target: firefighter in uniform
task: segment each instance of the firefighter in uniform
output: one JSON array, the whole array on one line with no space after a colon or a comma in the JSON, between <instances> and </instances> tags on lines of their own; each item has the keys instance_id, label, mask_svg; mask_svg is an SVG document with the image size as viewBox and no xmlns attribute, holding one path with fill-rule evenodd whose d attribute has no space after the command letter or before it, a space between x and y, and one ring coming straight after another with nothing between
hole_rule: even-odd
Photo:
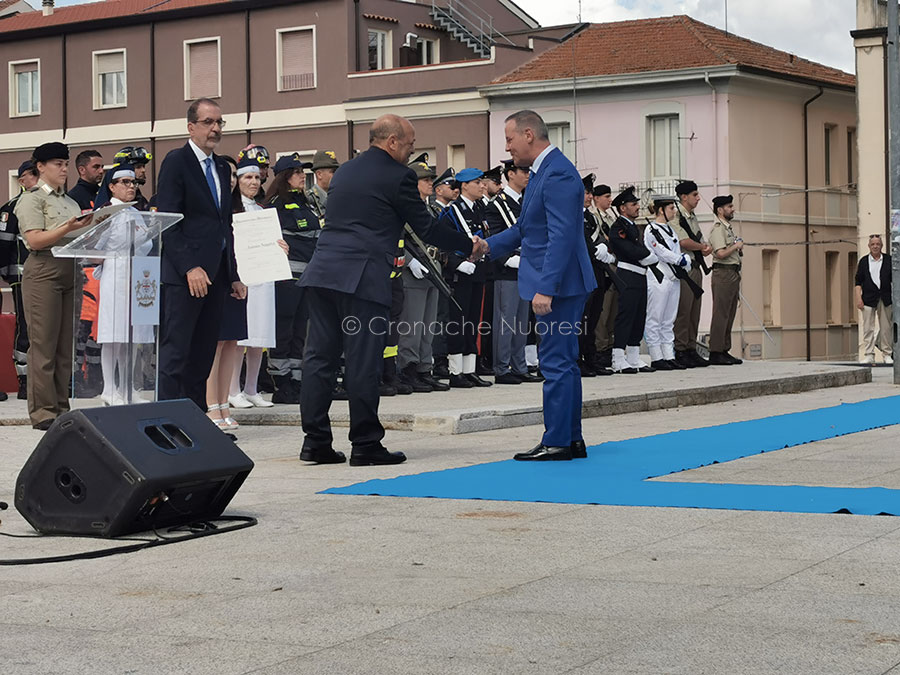
<instances>
[{"instance_id":1,"label":"firefighter in uniform","mask_svg":"<svg viewBox=\"0 0 900 675\"><path fill-rule=\"evenodd\" d=\"M299 403L302 361L308 318L303 288L298 283L313 254L321 228L321 221L309 205L304 194L305 178L304 170L312 165L302 162L299 155L295 154L278 159L274 167L275 179L267 191L267 206L277 210L283 237L289 248L288 257L293 279L275 282L276 315L276 346L268 351L268 367L276 388L272 401L276 403Z\"/></svg>"},{"instance_id":2,"label":"firefighter in uniform","mask_svg":"<svg viewBox=\"0 0 900 675\"><path fill-rule=\"evenodd\" d=\"M20 165L17 174L17 179L21 189L20 193L0 208L0 276L11 286L16 323L13 350L13 356L18 382L18 399L27 399L27 353L29 345L25 311L22 298L22 289L21 285L23 266L29 252L22 239L17 218L14 212L15 207L23 193L37 185L38 177L32 161L28 160ZM8 399L5 392L0 392L0 401Z\"/></svg>"}]
</instances>

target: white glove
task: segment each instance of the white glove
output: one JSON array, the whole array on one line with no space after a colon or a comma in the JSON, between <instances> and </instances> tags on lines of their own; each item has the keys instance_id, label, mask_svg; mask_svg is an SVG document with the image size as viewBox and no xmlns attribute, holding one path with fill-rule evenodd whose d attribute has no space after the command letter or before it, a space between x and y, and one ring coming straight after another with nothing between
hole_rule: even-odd
<instances>
[{"instance_id":1,"label":"white glove","mask_svg":"<svg viewBox=\"0 0 900 675\"><path fill-rule=\"evenodd\" d=\"M504 265L512 269L518 269L520 261L520 255L512 255L505 261Z\"/></svg>"},{"instance_id":2,"label":"white glove","mask_svg":"<svg viewBox=\"0 0 900 675\"><path fill-rule=\"evenodd\" d=\"M425 275L429 274L428 268L423 265L417 260L413 257L407 265L412 275L417 279L423 279Z\"/></svg>"},{"instance_id":3,"label":"white glove","mask_svg":"<svg viewBox=\"0 0 900 675\"><path fill-rule=\"evenodd\" d=\"M476 265L469 261L462 261L457 268L457 271L467 275L472 275L476 269Z\"/></svg>"},{"instance_id":4,"label":"white glove","mask_svg":"<svg viewBox=\"0 0 900 675\"><path fill-rule=\"evenodd\" d=\"M615 263L617 259L616 259L615 255L609 252L607 244L601 243L595 248L595 257L598 261L609 264Z\"/></svg>"},{"instance_id":5,"label":"white glove","mask_svg":"<svg viewBox=\"0 0 900 675\"><path fill-rule=\"evenodd\" d=\"M655 253L651 251L649 255L643 259L639 261L641 265L646 267L658 262L659 260Z\"/></svg>"}]
</instances>

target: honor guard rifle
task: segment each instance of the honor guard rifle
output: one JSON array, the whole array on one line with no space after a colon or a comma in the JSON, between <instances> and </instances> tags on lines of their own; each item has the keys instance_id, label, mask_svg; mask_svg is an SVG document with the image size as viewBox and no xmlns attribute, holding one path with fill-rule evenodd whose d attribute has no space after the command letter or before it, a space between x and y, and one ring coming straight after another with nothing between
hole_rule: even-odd
<instances>
[{"instance_id":1,"label":"honor guard rifle","mask_svg":"<svg viewBox=\"0 0 900 675\"><path fill-rule=\"evenodd\" d=\"M438 290L442 294L462 312L463 310L453 295L451 287L446 283L441 270L433 260L427 253L427 246L407 223L404 227L408 238L406 244L412 254L427 268L428 272L427 278Z\"/></svg>"}]
</instances>

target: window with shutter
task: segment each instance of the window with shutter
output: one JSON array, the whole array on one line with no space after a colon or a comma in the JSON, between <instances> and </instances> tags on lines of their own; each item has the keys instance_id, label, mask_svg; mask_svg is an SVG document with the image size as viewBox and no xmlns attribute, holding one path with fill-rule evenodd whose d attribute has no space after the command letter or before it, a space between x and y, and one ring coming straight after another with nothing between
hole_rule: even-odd
<instances>
[{"instance_id":1,"label":"window with shutter","mask_svg":"<svg viewBox=\"0 0 900 675\"><path fill-rule=\"evenodd\" d=\"M19 116L40 114L40 74L39 61L35 60L26 62L10 63L10 116Z\"/></svg>"},{"instance_id":2,"label":"window with shutter","mask_svg":"<svg viewBox=\"0 0 900 675\"><path fill-rule=\"evenodd\" d=\"M314 29L287 29L279 32L281 55L281 71L279 75L279 91L285 91L316 88L315 38Z\"/></svg>"},{"instance_id":3,"label":"window with shutter","mask_svg":"<svg viewBox=\"0 0 900 675\"><path fill-rule=\"evenodd\" d=\"M186 73L188 79L187 94L187 99L195 99L203 97L215 98L220 96L219 49L219 39L201 41L187 44L187 55L188 61Z\"/></svg>"},{"instance_id":4,"label":"window with shutter","mask_svg":"<svg viewBox=\"0 0 900 675\"><path fill-rule=\"evenodd\" d=\"M122 107L126 105L126 81L125 54L124 50L114 52L94 53L96 74L95 91L95 107L101 108L112 107Z\"/></svg>"}]
</instances>

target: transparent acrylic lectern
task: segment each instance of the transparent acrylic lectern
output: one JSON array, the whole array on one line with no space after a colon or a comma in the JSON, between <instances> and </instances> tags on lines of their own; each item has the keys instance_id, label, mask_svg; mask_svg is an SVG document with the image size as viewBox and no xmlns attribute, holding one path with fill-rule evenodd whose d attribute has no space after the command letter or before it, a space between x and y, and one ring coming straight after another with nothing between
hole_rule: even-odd
<instances>
[{"instance_id":1,"label":"transparent acrylic lectern","mask_svg":"<svg viewBox=\"0 0 900 675\"><path fill-rule=\"evenodd\" d=\"M184 218L181 214L137 211L133 208L126 208L107 217L69 243L52 249L55 257L75 258L74 358L71 397L88 405L122 405L157 400L157 363L161 294L160 269L161 233Z\"/></svg>"}]
</instances>

